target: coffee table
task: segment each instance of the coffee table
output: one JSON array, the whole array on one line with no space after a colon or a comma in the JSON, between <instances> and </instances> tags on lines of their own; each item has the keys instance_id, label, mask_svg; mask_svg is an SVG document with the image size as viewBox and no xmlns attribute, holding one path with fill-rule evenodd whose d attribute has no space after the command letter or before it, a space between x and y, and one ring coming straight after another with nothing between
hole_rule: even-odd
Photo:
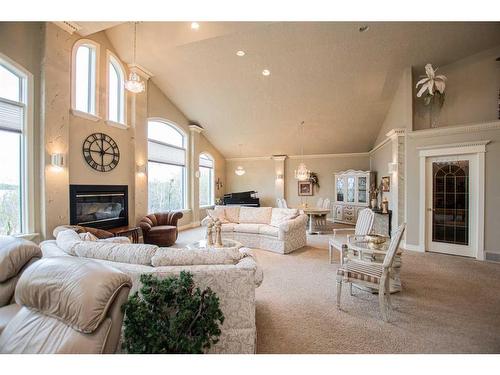
<instances>
[{"instance_id":1,"label":"coffee table","mask_svg":"<svg viewBox=\"0 0 500 375\"><path fill-rule=\"evenodd\" d=\"M225 239L221 242L223 242L223 246L221 247L217 247L214 245L207 246L207 241L208 240L204 239L203 240L199 240L189 244L185 247L190 250L205 249L211 249L215 250L220 249L239 249L244 246L239 242L234 240L229 239Z\"/></svg>"}]
</instances>

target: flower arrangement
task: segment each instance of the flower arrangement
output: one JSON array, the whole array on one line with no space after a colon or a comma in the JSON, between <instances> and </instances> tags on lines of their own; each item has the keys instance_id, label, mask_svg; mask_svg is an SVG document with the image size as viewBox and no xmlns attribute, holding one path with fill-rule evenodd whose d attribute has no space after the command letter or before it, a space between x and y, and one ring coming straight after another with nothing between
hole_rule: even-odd
<instances>
[{"instance_id":1,"label":"flower arrangement","mask_svg":"<svg viewBox=\"0 0 500 375\"><path fill-rule=\"evenodd\" d=\"M426 75L422 75L416 85L417 90L421 86L417 94L418 99L424 95L424 105L430 105L436 97L439 102L440 107L442 107L444 103L445 95L445 90L447 77L443 75L436 75L437 67L435 70L431 64L426 64L425 69Z\"/></svg>"},{"instance_id":2,"label":"flower arrangement","mask_svg":"<svg viewBox=\"0 0 500 375\"><path fill-rule=\"evenodd\" d=\"M319 189L320 188L318 175L316 173L312 172L310 172L309 179L310 182Z\"/></svg>"}]
</instances>

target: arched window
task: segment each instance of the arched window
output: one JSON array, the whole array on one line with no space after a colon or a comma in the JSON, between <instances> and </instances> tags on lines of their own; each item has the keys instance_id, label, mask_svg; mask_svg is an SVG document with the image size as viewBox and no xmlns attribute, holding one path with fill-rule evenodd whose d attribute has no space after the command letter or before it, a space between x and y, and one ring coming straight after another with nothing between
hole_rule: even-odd
<instances>
[{"instance_id":1,"label":"arched window","mask_svg":"<svg viewBox=\"0 0 500 375\"><path fill-rule=\"evenodd\" d=\"M29 187L26 182L28 166L28 154L30 133L28 123L29 113L27 109L28 101L28 75L0 55L0 160L3 160L0 176L0 235L12 235L26 232L33 228L28 228L28 215L32 216L32 212L28 212L28 195Z\"/></svg>"},{"instance_id":2,"label":"arched window","mask_svg":"<svg viewBox=\"0 0 500 375\"><path fill-rule=\"evenodd\" d=\"M181 210L187 208L186 190L186 147L187 143L185 133L174 125L164 120L150 119L148 122L148 206L149 212L162 212L172 210Z\"/></svg>"},{"instance_id":3,"label":"arched window","mask_svg":"<svg viewBox=\"0 0 500 375\"><path fill-rule=\"evenodd\" d=\"M97 114L97 79L98 55L99 45L92 41L83 39L76 42L73 48L72 77L72 109L81 112L96 116Z\"/></svg>"},{"instance_id":4,"label":"arched window","mask_svg":"<svg viewBox=\"0 0 500 375\"><path fill-rule=\"evenodd\" d=\"M108 120L114 123L125 125L125 93L124 84L125 74L120 62L114 55L108 52Z\"/></svg>"},{"instance_id":5,"label":"arched window","mask_svg":"<svg viewBox=\"0 0 500 375\"><path fill-rule=\"evenodd\" d=\"M213 205L215 200L214 191L214 160L211 156L206 153L201 153L199 157L199 170L200 174L199 181L199 201L200 207L209 206Z\"/></svg>"}]
</instances>

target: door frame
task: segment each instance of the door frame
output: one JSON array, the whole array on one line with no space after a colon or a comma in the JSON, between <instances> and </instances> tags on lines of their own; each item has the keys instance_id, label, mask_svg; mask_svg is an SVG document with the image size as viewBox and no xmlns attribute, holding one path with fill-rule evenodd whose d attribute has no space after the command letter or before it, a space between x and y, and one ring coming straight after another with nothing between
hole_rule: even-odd
<instances>
[{"instance_id":1,"label":"door frame","mask_svg":"<svg viewBox=\"0 0 500 375\"><path fill-rule=\"evenodd\" d=\"M485 180L485 159L486 145L491 142L487 140L485 141L478 141L441 145L426 146L418 147L420 162L419 168L420 176L420 183L419 242L421 251L428 251L427 246L427 239L428 233L426 218L427 214L426 210L427 206L427 185L426 172L427 158L437 156L448 156L470 154L474 156L477 171L475 181L468 182L474 185L474 190L477 195L468 201L476 206L476 223L470 223L470 229L476 233L474 241L471 245L475 251L475 258L481 260L485 260L484 243L484 216L485 188L484 184Z\"/></svg>"}]
</instances>

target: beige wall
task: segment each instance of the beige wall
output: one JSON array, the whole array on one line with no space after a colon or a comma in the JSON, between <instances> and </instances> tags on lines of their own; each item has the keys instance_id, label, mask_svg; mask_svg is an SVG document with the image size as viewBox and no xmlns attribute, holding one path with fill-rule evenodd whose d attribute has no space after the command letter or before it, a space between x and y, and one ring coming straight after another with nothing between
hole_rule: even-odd
<instances>
[{"instance_id":1,"label":"beige wall","mask_svg":"<svg viewBox=\"0 0 500 375\"><path fill-rule=\"evenodd\" d=\"M500 56L500 44L499 46L465 58L451 64L439 67L438 73L447 76L445 103L439 112L437 127L491 121L498 119L498 98L500 86L500 62L495 60ZM429 128L429 107L424 106L422 100L416 97L415 89L413 89L415 110L412 127L416 130ZM418 80L424 69L414 69L414 84Z\"/></svg>"},{"instance_id":2,"label":"beige wall","mask_svg":"<svg viewBox=\"0 0 500 375\"><path fill-rule=\"evenodd\" d=\"M383 146L379 148L375 151L370 154L370 170L377 172L377 186L379 186L381 182L382 177L387 176L391 177L392 181L392 175L388 173L388 163L393 162L393 151L392 142L386 142ZM392 188L390 192L383 192L383 197L387 198L389 202L389 207L392 211L394 209L395 201L394 191Z\"/></svg>"},{"instance_id":3,"label":"beige wall","mask_svg":"<svg viewBox=\"0 0 500 375\"><path fill-rule=\"evenodd\" d=\"M297 191L297 181L294 177L294 173L301 159L293 158L286 158L285 163L284 181L276 181L275 162L271 157L262 160L226 160L226 192L237 192L251 190L258 191L262 206L276 206L276 184L284 184L286 201L290 207L296 207L303 203L314 204L319 197L328 198L333 201L334 195L334 173L349 169L369 170L369 159L368 154L357 154L359 155L320 157L305 157L304 162L310 170L318 174L320 189L314 188L314 197L299 197ZM242 165L246 171L245 175L241 176L234 175L234 171L238 165Z\"/></svg>"}]
</instances>

